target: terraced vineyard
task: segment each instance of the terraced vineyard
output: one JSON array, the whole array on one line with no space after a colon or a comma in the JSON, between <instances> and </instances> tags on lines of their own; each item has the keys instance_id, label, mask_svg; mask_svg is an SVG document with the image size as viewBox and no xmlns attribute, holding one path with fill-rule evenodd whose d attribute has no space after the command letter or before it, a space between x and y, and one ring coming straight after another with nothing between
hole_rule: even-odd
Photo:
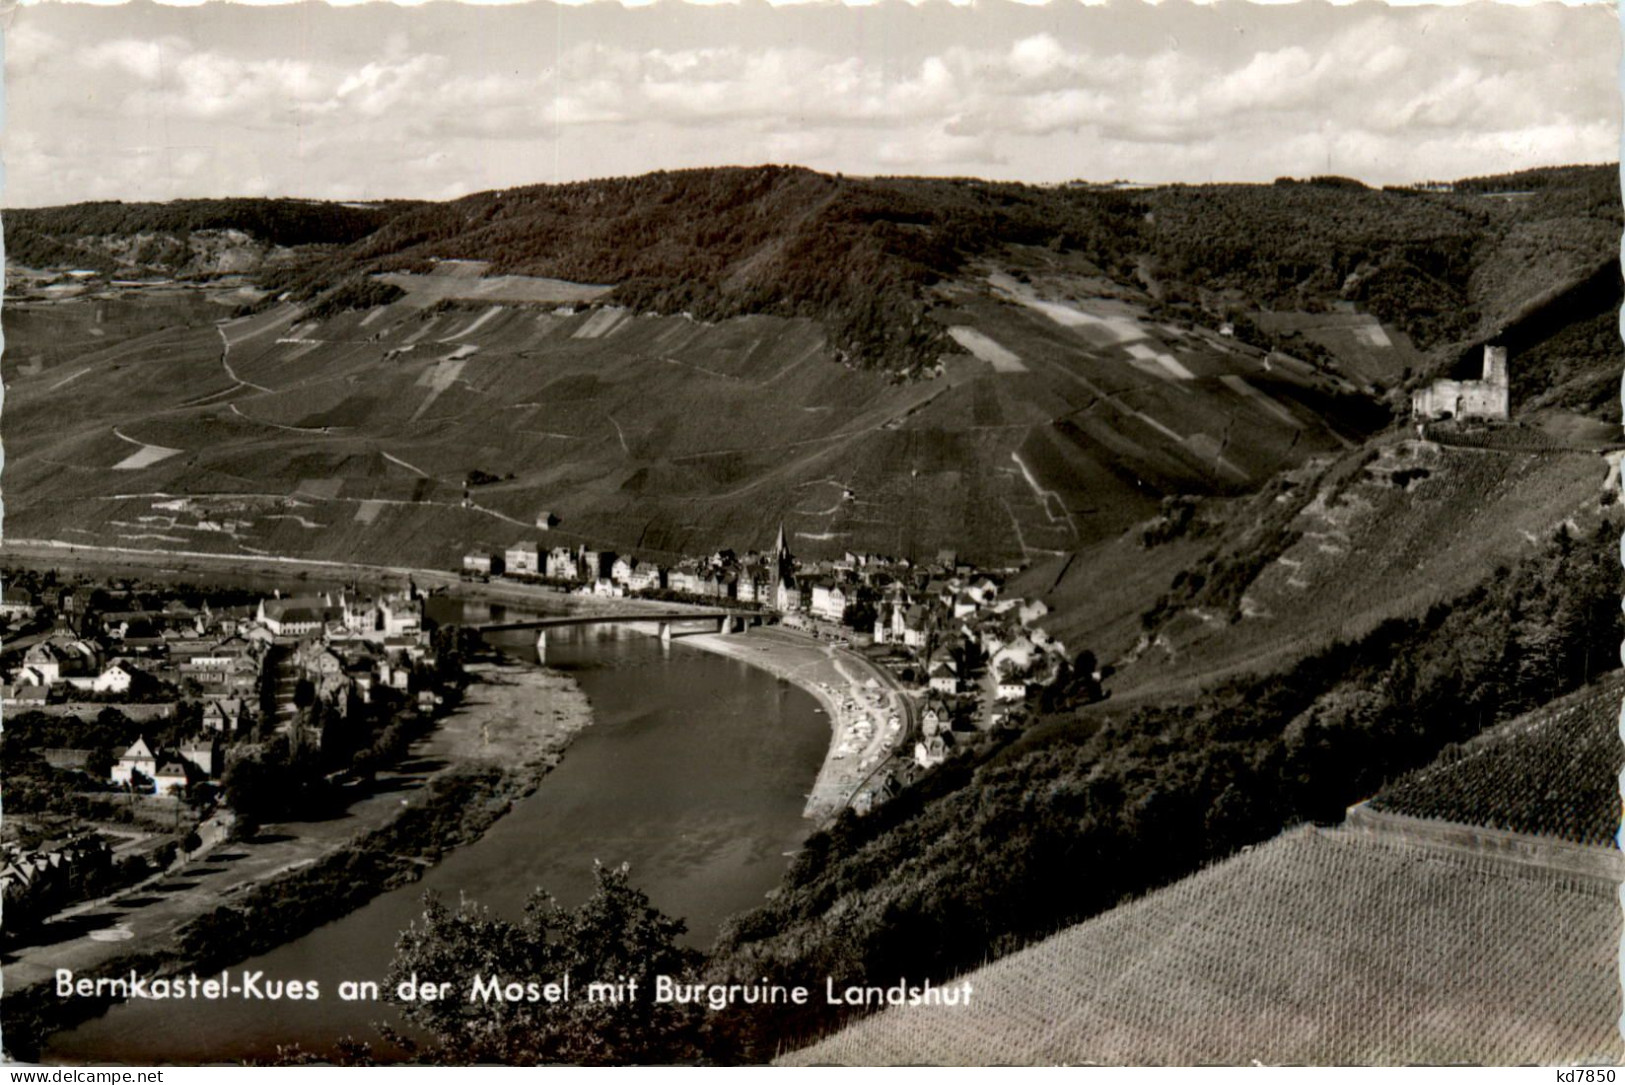
<instances>
[{"instance_id":1,"label":"terraced vineyard","mask_svg":"<svg viewBox=\"0 0 1625 1085\"><path fill-rule=\"evenodd\" d=\"M1398 781L1369 803L1377 810L1409 816L1500 829L1598 846L1611 846L1620 827L1619 773L1625 756L1619 735L1621 700L1625 693L1625 673L1616 672L1605 679L1472 740L1457 753Z\"/></svg>"},{"instance_id":2,"label":"terraced vineyard","mask_svg":"<svg viewBox=\"0 0 1625 1085\"><path fill-rule=\"evenodd\" d=\"M891 1008L784 1059L795 1064L1244 1064L1510 1064L1617 1063L1625 1054L1618 1028L1620 911L1613 884L1333 830L1302 828L969 974L974 994L969 1008Z\"/></svg>"},{"instance_id":3,"label":"terraced vineyard","mask_svg":"<svg viewBox=\"0 0 1625 1085\"><path fill-rule=\"evenodd\" d=\"M1574 534L1588 533L1611 512L1612 496L1604 485L1609 467L1600 454L1583 450L1541 451L1460 448L1392 433L1344 456L1318 476L1307 467L1298 473L1286 497L1267 492L1230 516L1234 526L1200 541L1218 557L1218 563L1192 569L1208 582L1206 592L1168 608L1157 624L1158 645L1121 670L1113 686L1117 696L1131 691L1164 689L1291 658L1307 644L1355 640L1387 618L1419 615L1479 583L1488 572L1535 551L1563 524ZM1088 610L1076 600L1084 570L1074 568L1045 598L1062 615L1053 621L1059 635L1082 636L1104 646L1092 629L1071 627ZM1290 512L1293 499L1299 507L1278 531L1259 533L1252 528L1274 515L1276 504ZM1232 604L1238 621L1213 620L1215 612ZM1221 581L1232 587L1227 598L1210 601ZM1137 555L1127 551L1103 560L1130 561Z\"/></svg>"},{"instance_id":4,"label":"terraced vineyard","mask_svg":"<svg viewBox=\"0 0 1625 1085\"><path fill-rule=\"evenodd\" d=\"M1108 320L1067 301L1042 309L998 303L978 279L937 314L1019 358L1018 369L954 354L933 379L904 382L834 363L824 331L812 320L751 314L713 323L616 307L576 307L605 288L538 279L479 277L480 265L446 261L427 274L390 277L399 297L368 309L312 314L289 303L230 319L235 291L210 304L195 291L136 290L133 298L96 296L7 306L7 529L13 537L90 545L371 560L445 567L471 546L509 546L550 510L567 545L590 540L649 556L768 545L782 519L808 557L858 549L917 556L948 546L989 564L1048 556L1112 537L1155 512L1161 492L1242 492L1307 456L1332 452L1373 425L1370 400L1327 403L1324 377L1267 369L1267 359L1205 331L1152 320L1145 302L1112 301ZM462 482L475 473L496 478L463 501Z\"/></svg>"}]
</instances>

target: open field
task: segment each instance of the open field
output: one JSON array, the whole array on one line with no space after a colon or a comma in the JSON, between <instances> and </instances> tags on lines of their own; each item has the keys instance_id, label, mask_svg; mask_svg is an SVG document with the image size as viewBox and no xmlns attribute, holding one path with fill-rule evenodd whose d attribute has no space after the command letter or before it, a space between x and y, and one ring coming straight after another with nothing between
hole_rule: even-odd
<instances>
[{"instance_id":1,"label":"open field","mask_svg":"<svg viewBox=\"0 0 1625 1085\"><path fill-rule=\"evenodd\" d=\"M1256 314L1255 319L1259 326L1272 333L1297 332L1335 355L1350 378L1363 385L1377 384L1392 385L1398 382L1408 370L1420 367L1425 360L1404 333L1391 326L1385 326L1369 313L1344 312L1319 314L1270 312Z\"/></svg>"},{"instance_id":2,"label":"open field","mask_svg":"<svg viewBox=\"0 0 1625 1085\"><path fill-rule=\"evenodd\" d=\"M783 1060L798 1064L1337 1064L1615 1064L1625 1057L1618 1028L1620 912L1614 884L1330 830L1301 828L969 974L974 993L970 1008L912 1007L885 1010Z\"/></svg>"},{"instance_id":3,"label":"open field","mask_svg":"<svg viewBox=\"0 0 1625 1085\"><path fill-rule=\"evenodd\" d=\"M440 263L431 274L383 273L375 278L404 290L409 296L405 304L422 309L447 300L468 302L566 305L590 302L609 292L613 287L573 283L562 280L528 276L486 275L489 265L478 261L451 260Z\"/></svg>"},{"instance_id":4,"label":"open field","mask_svg":"<svg viewBox=\"0 0 1625 1085\"><path fill-rule=\"evenodd\" d=\"M529 534L539 509L560 517L554 535L567 545L588 540L651 556L766 545L782 518L807 556L862 550L920 556L946 545L985 563L1038 559L1111 537L1152 513L1164 492L1239 493L1307 456L1334 451L1370 421L1331 397L1326 377L1267 368L1262 356L1204 333L1151 322L1134 301L1057 299L1014 305L978 279L943 297L934 314L969 343L1000 346L999 363L955 355L938 379L903 382L833 364L823 330L811 320L752 315L712 324L615 308L571 309L602 288L481 278L478 263L443 262L435 274L406 277L407 296L385 306L313 320L288 303L229 320L201 291L137 290L6 308L8 535L88 544L177 546L226 554L303 556L449 568L472 546L505 546ZM474 470L500 478L463 498L463 481ZM853 490L852 500L828 501L828 486ZM1107 316L1056 317L1108 307Z\"/></svg>"}]
</instances>

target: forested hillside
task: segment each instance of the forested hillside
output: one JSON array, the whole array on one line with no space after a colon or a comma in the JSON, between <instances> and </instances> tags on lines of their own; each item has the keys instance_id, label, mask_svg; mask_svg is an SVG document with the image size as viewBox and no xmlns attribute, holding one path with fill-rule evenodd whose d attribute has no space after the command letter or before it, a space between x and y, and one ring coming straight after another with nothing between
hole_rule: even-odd
<instances>
[{"instance_id":1,"label":"forested hillside","mask_svg":"<svg viewBox=\"0 0 1625 1085\"><path fill-rule=\"evenodd\" d=\"M412 203L395 201L370 206L294 199L224 198L176 201L162 204L108 201L39 209L13 209L5 211L6 255L9 263L35 268L71 267L112 272L174 271L186 262L189 235L204 231L238 231L264 245L283 247L346 245L364 238Z\"/></svg>"},{"instance_id":2,"label":"forested hillside","mask_svg":"<svg viewBox=\"0 0 1625 1085\"><path fill-rule=\"evenodd\" d=\"M971 260L1013 245L1042 246L1086 260L1112 281L1146 286L1175 313L1198 317L1260 309L1322 311L1337 302L1353 303L1410 335L1424 352L1492 334L1546 294L1582 278L1613 257L1622 223L1615 168L1577 167L1461 182L1452 192L1373 188L1342 178L1129 190L1081 184L1042 187L968 179L850 178L785 167L702 169L480 193L450 202L355 205L286 200L208 200L161 205L92 204L8 213L9 258L28 267L74 265L111 270L120 260L156 269L174 254L164 241L205 229L237 229L266 244L304 249L292 263L265 268L262 285L304 300L364 273L426 269L437 259L489 260L493 271L612 285L606 304L712 320L747 314L811 317L822 322L839 357L856 364L911 371L956 348L927 316L934 304L931 287L964 272ZM106 238L148 237L142 251L111 256Z\"/></svg>"}]
</instances>

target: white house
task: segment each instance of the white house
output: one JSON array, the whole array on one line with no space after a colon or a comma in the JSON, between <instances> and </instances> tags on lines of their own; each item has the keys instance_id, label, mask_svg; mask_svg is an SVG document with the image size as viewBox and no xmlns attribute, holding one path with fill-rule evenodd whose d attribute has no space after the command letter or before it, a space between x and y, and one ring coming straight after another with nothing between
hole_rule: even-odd
<instances>
[{"instance_id":1,"label":"white house","mask_svg":"<svg viewBox=\"0 0 1625 1085\"><path fill-rule=\"evenodd\" d=\"M119 760L115 763L110 772L111 783L128 785L135 781L134 777L138 774L146 780L155 780L157 772L157 758L153 751L143 738L138 738Z\"/></svg>"},{"instance_id":2,"label":"white house","mask_svg":"<svg viewBox=\"0 0 1625 1085\"><path fill-rule=\"evenodd\" d=\"M243 720L244 712L242 700L237 698L221 698L205 702L202 721L202 726L206 729L225 734L235 734L240 728Z\"/></svg>"},{"instance_id":3,"label":"white house","mask_svg":"<svg viewBox=\"0 0 1625 1085\"><path fill-rule=\"evenodd\" d=\"M343 619L344 607L334 605L329 596L262 599L255 619L277 636L303 636L323 631L329 619Z\"/></svg>"},{"instance_id":4,"label":"white house","mask_svg":"<svg viewBox=\"0 0 1625 1085\"><path fill-rule=\"evenodd\" d=\"M928 737L950 729L950 719L947 707L940 702L932 701L926 704L921 715L921 727L924 734Z\"/></svg>"},{"instance_id":5,"label":"white house","mask_svg":"<svg viewBox=\"0 0 1625 1085\"><path fill-rule=\"evenodd\" d=\"M929 673L929 687L933 691L951 695L958 694L960 686L960 679L951 663L940 660L930 666Z\"/></svg>"},{"instance_id":6,"label":"white house","mask_svg":"<svg viewBox=\"0 0 1625 1085\"><path fill-rule=\"evenodd\" d=\"M1003 674L1012 671L1025 671L1032 667L1037 650L1033 640L1026 636L1018 636L994 653L989 662L996 673Z\"/></svg>"},{"instance_id":7,"label":"white house","mask_svg":"<svg viewBox=\"0 0 1625 1085\"><path fill-rule=\"evenodd\" d=\"M840 585L820 582L813 585L811 609L814 615L833 622L839 622L843 619L847 602L846 594Z\"/></svg>"},{"instance_id":8,"label":"white house","mask_svg":"<svg viewBox=\"0 0 1625 1085\"><path fill-rule=\"evenodd\" d=\"M549 551L546 560L546 576L551 579L562 580L577 580L579 570L576 552L567 547L555 547Z\"/></svg>"},{"instance_id":9,"label":"white house","mask_svg":"<svg viewBox=\"0 0 1625 1085\"><path fill-rule=\"evenodd\" d=\"M940 764L946 760L948 750L944 735L938 734L916 743L914 753L914 760L923 768L928 769Z\"/></svg>"},{"instance_id":10,"label":"white house","mask_svg":"<svg viewBox=\"0 0 1625 1085\"><path fill-rule=\"evenodd\" d=\"M668 585L672 591L687 594L698 595L704 591L704 583L702 577L695 571L691 569L673 569L668 575Z\"/></svg>"},{"instance_id":11,"label":"white house","mask_svg":"<svg viewBox=\"0 0 1625 1085\"><path fill-rule=\"evenodd\" d=\"M0 617L18 620L25 620L33 617L37 609L33 596L25 589L14 587L7 587L0 594Z\"/></svg>"},{"instance_id":12,"label":"white house","mask_svg":"<svg viewBox=\"0 0 1625 1085\"><path fill-rule=\"evenodd\" d=\"M1004 679L998 683L996 696L999 701L1020 701L1025 699L1027 695L1027 682L1011 679Z\"/></svg>"},{"instance_id":13,"label":"white house","mask_svg":"<svg viewBox=\"0 0 1625 1085\"><path fill-rule=\"evenodd\" d=\"M1023 603L1019 610L1019 619L1022 625L1028 626L1049 613L1049 607L1040 600L1032 600Z\"/></svg>"},{"instance_id":14,"label":"white house","mask_svg":"<svg viewBox=\"0 0 1625 1085\"><path fill-rule=\"evenodd\" d=\"M663 568L654 562L641 562L636 565L631 574L628 585L633 591L644 591L659 590L665 587L665 577Z\"/></svg>"},{"instance_id":15,"label":"white house","mask_svg":"<svg viewBox=\"0 0 1625 1085\"><path fill-rule=\"evenodd\" d=\"M422 631L423 606L421 600L401 597L386 597L378 602L379 628L385 637L414 636Z\"/></svg>"},{"instance_id":16,"label":"white house","mask_svg":"<svg viewBox=\"0 0 1625 1085\"><path fill-rule=\"evenodd\" d=\"M92 681L91 688L94 692L120 694L127 693L131 687L134 675L131 668L121 661L113 661Z\"/></svg>"},{"instance_id":17,"label":"white house","mask_svg":"<svg viewBox=\"0 0 1625 1085\"><path fill-rule=\"evenodd\" d=\"M152 776L156 794L163 795L171 793L175 789L185 789L189 779L185 762L174 757L167 757L160 762Z\"/></svg>"},{"instance_id":18,"label":"white house","mask_svg":"<svg viewBox=\"0 0 1625 1085\"><path fill-rule=\"evenodd\" d=\"M543 567L540 548L535 541L522 541L507 549L504 556L507 572L511 574L542 575Z\"/></svg>"},{"instance_id":19,"label":"white house","mask_svg":"<svg viewBox=\"0 0 1625 1085\"><path fill-rule=\"evenodd\" d=\"M219 738L208 736L200 736L181 745L178 752L180 758L196 767L205 776L211 777L216 775L221 763Z\"/></svg>"}]
</instances>

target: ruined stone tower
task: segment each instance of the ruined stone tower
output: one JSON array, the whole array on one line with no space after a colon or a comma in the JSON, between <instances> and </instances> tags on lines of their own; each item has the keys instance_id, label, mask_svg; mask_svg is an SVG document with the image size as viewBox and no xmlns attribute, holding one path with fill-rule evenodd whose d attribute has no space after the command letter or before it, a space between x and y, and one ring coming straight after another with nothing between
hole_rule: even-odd
<instances>
[{"instance_id":1,"label":"ruined stone tower","mask_svg":"<svg viewBox=\"0 0 1625 1085\"><path fill-rule=\"evenodd\" d=\"M1439 380L1413 394L1413 415L1424 419L1445 418L1506 420L1510 414L1508 351L1504 346L1486 345L1484 349L1482 379L1475 381Z\"/></svg>"}]
</instances>

